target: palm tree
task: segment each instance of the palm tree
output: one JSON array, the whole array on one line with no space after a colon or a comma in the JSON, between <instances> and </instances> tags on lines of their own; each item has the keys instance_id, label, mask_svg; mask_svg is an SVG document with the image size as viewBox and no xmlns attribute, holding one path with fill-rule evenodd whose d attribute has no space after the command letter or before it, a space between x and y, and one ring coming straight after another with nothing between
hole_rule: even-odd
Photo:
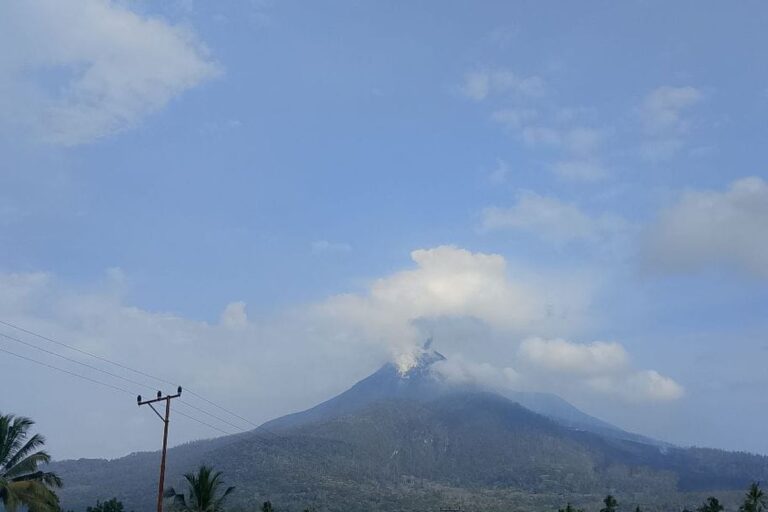
<instances>
[{"instance_id":1,"label":"palm tree","mask_svg":"<svg viewBox=\"0 0 768 512\"><path fill-rule=\"evenodd\" d=\"M724 508L723 506L716 497L709 497L700 507L695 510L698 512L723 512Z\"/></svg>"},{"instance_id":2,"label":"palm tree","mask_svg":"<svg viewBox=\"0 0 768 512\"><path fill-rule=\"evenodd\" d=\"M745 496L744 504L738 509L742 512L764 512L768 507L763 491L760 488L759 482L753 482L750 486Z\"/></svg>"},{"instance_id":3,"label":"palm tree","mask_svg":"<svg viewBox=\"0 0 768 512\"><path fill-rule=\"evenodd\" d=\"M229 494L233 491L235 487L227 487L222 493L218 493L223 483L221 479L221 472L215 472L209 467L204 465L199 467L197 473L186 473L184 477L187 485L187 495L177 492L172 488L165 492L165 496L173 499L173 508L181 512L223 512L223 504Z\"/></svg>"},{"instance_id":4,"label":"palm tree","mask_svg":"<svg viewBox=\"0 0 768 512\"><path fill-rule=\"evenodd\" d=\"M37 433L28 438L28 431L34 423L30 418L0 414L0 502L8 512L14 512L23 506L31 512L53 512L59 510L58 498L52 489L62 486L60 478L52 472L45 472L37 468L42 464L47 464L50 460L50 455L43 450L37 450L45 444L45 438Z\"/></svg>"},{"instance_id":5,"label":"palm tree","mask_svg":"<svg viewBox=\"0 0 768 512\"><path fill-rule=\"evenodd\" d=\"M616 512L618 507L618 503L616 499L611 495L607 495L603 501L605 507L600 510L600 512Z\"/></svg>"}]
</instances>

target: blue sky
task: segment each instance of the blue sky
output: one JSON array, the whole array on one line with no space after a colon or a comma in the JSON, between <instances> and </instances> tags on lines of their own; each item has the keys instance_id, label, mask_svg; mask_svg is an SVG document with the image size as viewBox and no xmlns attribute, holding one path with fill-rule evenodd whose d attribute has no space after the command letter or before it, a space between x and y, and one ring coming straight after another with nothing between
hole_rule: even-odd
<instances>
[{"instance_id":1,"label":"blue sky","mask_svg":"<svg viewBox=\"0 0 768 512\"><path fill-rule=\"evenodd\" d=\"M627 428L680 443L768 452L763 431L768 293L768 185L765 180L765 121L768 114L767 9L760 2L560 2L312 2L129 2L86 1L64 5L42 1L6 3L0 13L0 246L0 318L186 383L260 421L328 397L390 358L406 364L424 335L436 334L436 346L457 361L444 374L497 386L555 391L589 412ZM73 432L55 420L66 416L61 397L38 398L4 398L0 408L36 417L60 456L108 455L151 448L141 436L155 425L118 406L93 414L96 421L132 422L135 432L113 446L93 432ZM20 376L61 386L61 394L85 392L84 385L8 357L0 360L0 381L5 388ZM181 425L178 441L212 433ZM223 344L241 357L218 357Z\"/></svg>"}]
</instances>

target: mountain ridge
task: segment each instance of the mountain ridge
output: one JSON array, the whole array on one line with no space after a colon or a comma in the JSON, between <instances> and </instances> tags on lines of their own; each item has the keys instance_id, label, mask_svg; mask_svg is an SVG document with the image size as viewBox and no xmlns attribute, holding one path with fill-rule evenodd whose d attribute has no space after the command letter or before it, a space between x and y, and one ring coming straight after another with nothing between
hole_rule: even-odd
<instances>
[{"instance_id":1,"label":"mountain ridge","mask_svg":"<svg viewBox=\"0 0 768 512\"><path fill-rule=\"evenodd\" d=\"M359 381L347 390L311 408L290 414L265 422L262 427L268 429L281 429L356 410L379 399L398 397L419 400L427 400L449 393L464 391L489 391L485 387L468 384L451 384L439 379L433 371L434 364L447 360L440 352L430 349L431 342L427 341L423 350L412 367L404 372L392 363L386 363L371 375ZM570 428L581 429L609 436L646 443L657 446L672 446L671 444L627 431L583 412L559 396L550 393L518 391L504 391L502 395L530 410L554 420L559 423Z\"/></svg>"},{"instance_id":2,"label":"mountain ridge","mask_svg":"<svg viewBox=\"0 0 768 512\"><path fill-rule=\"evenodd\" d=\"M750 480L768 477L768 457L713 450L674 447L624 431L585 414L553 394L516 395L517 399L471 386L447 386L432 373L432 366L445 358L437 352L427 351L407 373L389 364L317 406L272 420L259 429L235 435L189 443L168 450L168 485L179 482L182 473L204 463L223 471L228 484L238 487L233 499L234 510L246 510L268 498L285 510L303 510L308 506L327 511L423 509L449 505L457 499L481 503L486 510L508 510L508 500L555 508L567 501L588 505L607 492L630 497L650 510L676 508L684 500L700 499L698 492L727 491L744 488ZM80 510L100 499L117 498L138 512L152 508L158 453L143 452L111 461L99 460L60 461L52 465L67 483L60 493L65 507ZM536 412L520 402L527 399L549 415ZM575 427L575 423L585 423L588 429Z\"/></svg>"}]
</instances>

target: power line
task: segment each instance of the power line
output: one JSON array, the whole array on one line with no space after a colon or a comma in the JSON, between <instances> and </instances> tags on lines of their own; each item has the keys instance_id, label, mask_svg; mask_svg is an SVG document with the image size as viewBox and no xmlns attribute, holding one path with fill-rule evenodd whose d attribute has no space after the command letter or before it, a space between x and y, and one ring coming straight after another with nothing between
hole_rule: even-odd
<instances>
[{"instance_id":1,"label":"power line","mask_svg":"<svg viewBox=\"0 0 768 512\"><path fill-rule=\"evenodd\" d=\"M178 384L109 359L56 340L7 321L0 320L0 325L4 325L49 342L113 365L118 367L152 379L156 381L174 386ZM186 392L230 415L243 421L256 428L264 429L258 425L240 415L217 404L197 393L187 388ZM155 389L153 387L86 364L66 357L56 353L50 352L52 354L111 376L149 389ZM2 333L0 335L46 352L45 350ZM221 422L230 424L230 423L217 417ZM214 416L208 413L209 416Z\"/></svg>"},{"instance_id":2,"label":"power line","mask_svg":"<svg viewBox=\"0 0 768 512\"><path fill-rule=\"evenodd\" d=\"M254 427L254 429L263 431L277 438L283 437L264 427L263 425L259 425L213 402L190 390L186 389L188 393L231 415L242 420L243 421ZM191 405L189 404L185 402L186 405Z\"/></svg>"},{"instance_id":3,"label":"power line","mask_svg":"<svg viewBox=\"0 0 768 512\"><path fill-rule=\"evenodd\" d=\"M96 380L70 371L18 354L0 347L0 351L14 356L18 358L44 366L70 375L81 379L126 393L130 395L134 395L134 393L126 389Z\"/></svg>"},{"instance_id":4,"label":"power line","mask_svg":"<svg viewBox=\"0 0 768 512\"><path fill-rule=\"evenodd\" d=\"M254 427L258 428L258 425L243 417L213 402L190 390L186 390L187 392L217 408L227 413L244 421Z\"/></svg>"},{"instance_id":5,"label":"power line","mask_svg":"<svg viewBox=\"0 0 768 512\"><path fill-rule=\"evenodd\" d=\"M148 389L155 390L154 388L143 383L130 379L124 377L83 362L73 359L24 341L15 337L0 332L0 336L29 347L79 365L125 381L134 385L141 386ZM233 427L241 431L247 431L244 428L229 422L217 416L191 404L184 402L187 406ZM229 433L205 423L203 423L228 435ZM122 390L129 393L127 390Z\"/></svg>"},{"instance_id":6,"label":"power line","mask_svg":"<svg viewBox=\"0 0 768 512\"><path fill-rule=\"evenodd\" d=\"M0 351L26 361L54 370L61 372L88 382L109 388L113 390L127 394L131 396L136 396L135 393L124 388L107 383L55 366L14 352L0 347ZM231 433L221 429L197 418L181 411L177 411L178 414L227 435L232 435Z\"/></svg>"},{"instance_id":7,"label":"power line","mask_svg":"<svg viewBox=\"0 0 768 512\"><path fill-rule=\"evenodd\" d=\"M228 425L241 431L246 431L246 429L221 418L205 410L187 402L180 398L180 402L186 406L198 411L206 415L216 419Z\"/></svg>"},{"instance_id":8,"label":"power line","mask_svg":"<svg viewBox=\"0 0 768 512\"><path fill-rule=\"evenodd\" d=\"M218 431L226 435L234 435L231 433L221 429L201 420L189 415L182 412L177 409L176 413L187 418L197 422L210 428Z\"/></svg>"},{"instance_id":9,"label":"power line","mask_svg":"<svg viewBox=\"0 0 768 512\"><path fill-rule=\"evenodd\" d=\"M0 336L40 351L60 358L65 360L88 368L122 380L129 383L149 389L155 390L154 388L145 384L119 375L71 358L62 355L27 342L4 333L0 332Z\"/></svg>"},{"instance_id":10,"label":"power line","mask_svg":"<svg viewBox=\"0 0 768 512\"><path fill-rule=\"evenodd\" d=\"M0 332L0 336L40 351L60 358L65 360L105 374L125 381L134 385L140 386L155 391L154 388L145 384L116 374L74 359L73 359L24 341L15 337ZM244 428L234 424L202 409L182 400L186 405L221 422L231 426L241 431L247 431Z\"/></svg>"},{"instance_id":11,"label":"power line","mask_svg":"<svg viewBox=\"0 0 768 512\"><path fill-rule=\"evenodd\" d=\"M247 423L256 429L263 431L269 434L278 438L283 437L265 428L263 425L259 425L223 407L188 389L185 389L188 393L217 408ZM189 404L185 402L188 406Z\"/></svg>"},{"instance_id":12,"label":"power line","mask_svg":"<svg viewBox=\"0 0 768 512\"><path fill-rule=\"evenodd\" d=\"M177 383L171 382L156 376L135 369L122 364L97 355L70 345L45 336L6 321L0 320L0 324L4 325L47 341L102 361L116 366L153 379L160 382L174 386L177 386Z\"/></svg>"}]
</instances>

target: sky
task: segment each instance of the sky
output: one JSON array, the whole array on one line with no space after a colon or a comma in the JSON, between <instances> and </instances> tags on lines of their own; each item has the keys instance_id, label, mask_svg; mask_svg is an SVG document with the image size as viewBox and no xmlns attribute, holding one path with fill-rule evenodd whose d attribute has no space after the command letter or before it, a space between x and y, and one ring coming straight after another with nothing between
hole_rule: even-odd
<instances>
[{"instance_id":1,"label":"sky","mask_svg":"<svg viewBox=\"0 0 768 512\"><path fill-rule=\"evenodd\" d=\"M407 371L429 336L448 359L435 368L444 378L504 389L555 392L583 410L623 428L675 443L768 453L766 390L768 377L768 177L766 173L768 101L768 8L763 2L541 2L203 1L13 0L0 4L0 322L0 412L33 417L54 458L112 457L159 448L161 423L133 397L173 391L176 382L188 390L174 409L171 445L235 431L328 399L389 361Z\"/></svg>"}]
</instances>

